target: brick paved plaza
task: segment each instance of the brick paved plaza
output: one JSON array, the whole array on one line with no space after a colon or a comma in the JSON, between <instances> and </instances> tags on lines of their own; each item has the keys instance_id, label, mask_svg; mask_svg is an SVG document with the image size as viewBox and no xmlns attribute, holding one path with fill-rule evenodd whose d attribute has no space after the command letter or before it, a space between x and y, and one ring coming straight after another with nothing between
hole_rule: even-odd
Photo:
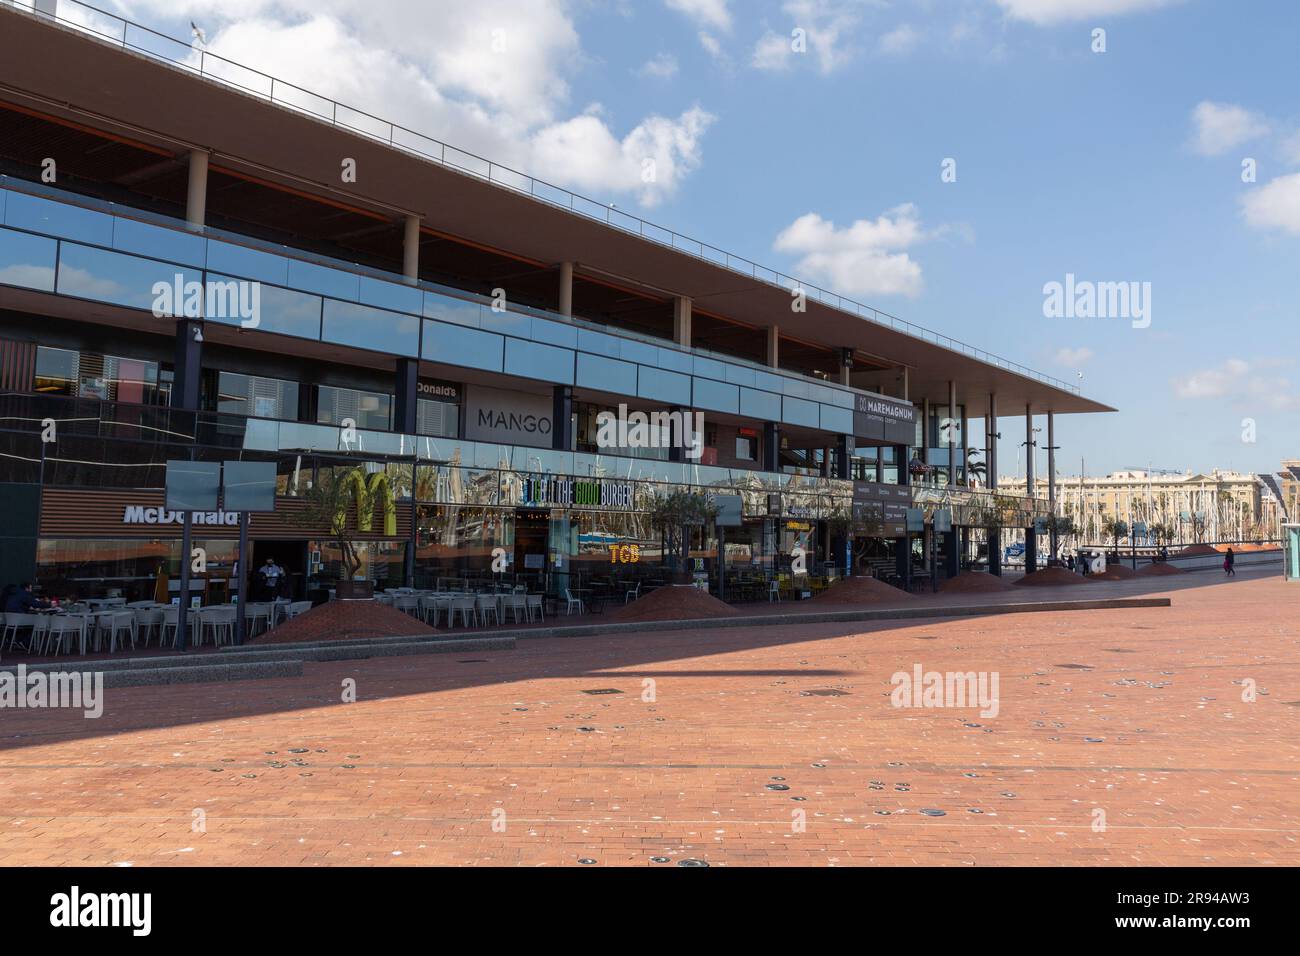
<instances>
[{"instance_id":1,"label":"brick paved plaza","mask_svg":"<svg viewBox=\"0 0 1300 956\"><path fill-rule=\"evenodd\" d=\"M850 624L824 624L522 641L515 651L308 664L301 679L109 690L102 720L67 711L0 711L0 860L9 865L341 864L672 865L689 858L717 865L1005 864L1270 865L1300 863L1300 631L1295 624L1300 589L1255 571L1224 583L1214 572L1120 588L1125 595L1169 587L1174 607ZM890 704L891 674L926 670L998 672L1001 712L989 719L972 709L896 709ZM340 702L347 678L356 679L357 703ZM653 680L654 701L642 700L645 680Z\"/></svg>"}]
</instances>

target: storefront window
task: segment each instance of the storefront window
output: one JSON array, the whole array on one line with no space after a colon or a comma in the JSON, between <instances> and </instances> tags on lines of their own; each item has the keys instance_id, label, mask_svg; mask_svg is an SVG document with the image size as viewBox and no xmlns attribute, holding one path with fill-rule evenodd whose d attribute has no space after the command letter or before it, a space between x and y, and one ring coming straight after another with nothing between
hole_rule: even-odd
<instances>
[{"instance_id":1,"label":"storefront window","mask_svg":"<svg viewBox=\"0 0 1300 956\"><path fill-rule=\"evenodd\" d=\"M339 425L350 419L358 429L386 431L391 429L392 415L392 396L387 394L319 385L317 423Z\"/></svg>"},{"instance_id":2,"label":"storefront window","mask_svg":"<svg viewBox=\"0 0 1300 956\"><path fill-rule=\"evenodd\" d=\"M220 371L218 375L216 410L223 413L270 419L296 420L298 413L299 385L294 382L270 378L250 376L232 372Z\"/></svg>"},{"instance_id":3,"label":"storefront window","mask_svg":"<svg viewBox=\"0 0 1300 956\"><path fill-rule=\"evenodd\" d=\"M39 346L36 351L35 390L40 393L78 398L89 398L138 404L166 404L167 398L159 384L159 366L155 362Z\"/></svg>"},{"instance_id":4,"label":"storefront window","mask_svg":"<svg viewBox=\"0 0 1300 956\"><path fill-rule=\"evenodd\" d=\"M417 580L432 587L438 578L458 579L466 574L491 574L493 549L499 547L513 556L515 513L512 509L487 508L447 505L421 505L418 509L418 525L416 561Z\"/></svg>"},{"instance_id":5,"label":"storefront window","mask_svg":"<svg viewBox=\"0 0 1300 956\"><path fill-rule=\"evenodd\" d=\"M417 434L430 436L455 438L458 434L459 412L459 405L454 403L423 399L417 399Z\"/></svg>"},{"instance_id":6,"label":"storefront window","mask_svg":"<svg viewBox=\"0 0 1300 956\"><path fill-rule=\"evenodd\" d=\"M372 581L376 590L403 586L407 542L381 541L362 541L353 543L361 563L358 575ZM334 540L313 540L308 542L308 561L307 584L308 592L318 589L328 589L337 583L342 573L342 556Z\"/></svg>"},{"instance_id":7,"label":"storefront window","mask_svg":"<svg viewBox=\"0 0 1300 956\"><path fill-rule=\"evenodd\" d=\"M129 601L152 600L159 594L159 575L164 573L166 580L163 587L171 598L179 595L181 540L44 539L38 541L36 581L43 597L64 601L108 597L123 597ZM205 596L204 604L228 600L233 569L237 556L237 542L232 540L205 540L196 538L192 546L205 549L207 573L195 576L193 588Z\"/></svg>"}]
</instances>

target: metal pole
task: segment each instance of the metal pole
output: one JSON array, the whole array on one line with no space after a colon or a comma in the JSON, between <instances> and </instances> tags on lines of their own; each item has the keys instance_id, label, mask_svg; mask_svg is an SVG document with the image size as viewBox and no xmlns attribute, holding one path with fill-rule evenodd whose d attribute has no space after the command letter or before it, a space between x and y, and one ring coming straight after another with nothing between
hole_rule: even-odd
<instances>
[{"instance_id":1,"label":"metal pole","mask_svg":"<svg viewBox=\"0 0 1300 956\"><path fill-rule=\"evenodd\" d=\"M187 630L188 620L187 613L189 602L190 569L192 542L192 512L184 511L182 543L180 589L179 606L177 616L176 646L179 651L187 650Z\"/></svg>"},{"instance_id":2,"label":"metal pole","mask_svg":"<svg viewBox=\"0 0 1300 956\"><path fill-rule=\"evenodd\" d=\"M248 596L247 586L248 576L247 570L249 553L248 549L249 515L247 511L241 511L239 524L240 532L239 536L238 567L237 635L236 644L243 645L247 637L247 618ZM275 616L275 606L272 602L271 617Z\"/></svg>"}]
</instances>

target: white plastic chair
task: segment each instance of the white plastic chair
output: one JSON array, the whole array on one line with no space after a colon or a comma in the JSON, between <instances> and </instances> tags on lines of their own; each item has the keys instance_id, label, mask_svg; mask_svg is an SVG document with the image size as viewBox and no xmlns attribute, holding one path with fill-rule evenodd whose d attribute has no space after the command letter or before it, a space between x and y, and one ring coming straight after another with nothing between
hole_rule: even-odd
<instances>
[{"instance_id":1,"label":"white plastic chair","mask_svg":"<svg viewBox=\"0 0 1300 956\"><path fill-rule=\"evenodd\" d=\"M271 628L272 605L267 603L249 603L244 606L244 612L247 623L247 634L251 637ZM257 626L261 623L261 629Z\"/></svg>"},{"instance_id":2,"label":"white plastic chair","mask_svg":"<svg viewBox=\"0 0 1300 956\"><path fill-rule=\"evenodd\" d=\"M540 615L540 619L544 622L545 618L543 599L543 595L539 594L529 594L525 596L525 607L527 619L531 622L533 619L533 612L535 611Z\"/></svg>"},{"instance_id":3,"label":"white plastic chair","mask_svg":"<svg viewBox=\"0 0 1300 956\"><path fill-rule=\"evenodd\" d=\"M641 587L641 583L639 580L636 584L635 588L626 591L625 596L625 605L632 601L638 599Z\"/></svg>"},{"instance_id":4,"label":"white plastic chair","mask_svg":"<svg viewBox=\"0 0 1300 956\"><path fill-rule=\"evenodd\" d=\"M312 602L308 601L302 601L300 602L294 602L289 605L286 611L286 619L290 619L312 609Z\"/></svg>"},{"instance_id":5,"label":"white plastic chair","mask_svg":"<svg viewBox=\"0 0 1300 956\"><path fill-rule=\"evenodd\" d=\"M519 623L522 617L527 620L526 596L522 594L514 593L503 595L502 602L502 615L506 610L511 613L514 623Z\"/></svg>"},{"instance_id":6,"label":"white plastic chair","mask_svg":"<svg viewBox=\"0 0 1300 956\"><path fill-rule=\"evenodd\" d=\"M43 645L41 653L48 654L52 646L56 654L65 650L65 641L68 645L67 650L71 651L71 639L76 636L80 649L84 654L87 623L85 619L76 616L50 615L46 626L43 630Z\"/></svg>"},{"instance_id":7,"label":"white plastic chair","mask_svg":"<svg viewBox=\"0 0 1300 956\"><path fill-rule=\"evenodd\" d=\"M581 599L574 597L570 589L566 587L564 593L567 601L566 610L566 615L571 614L576 606L580 615L585 613L585 605Z\"/></svg>"},{"instance_id":8,"label":"white plastic chair","mask_svg":"<svg viewBox=\"0 0 1300 956\"><path fill-rule=\"evenodd\" d=\"M160 647L165 641L169 629L172 637L171 646L175 647L177 642L178 620L178 614L180 609L178 605L168 605L159 609L161 614L160 623Z\"/></svg>"},{"instance_id":9,"label":"white plastic chair","mask_svg":"<svg viewBox=\"0 0 1300 956\"><path fill-rule=\"evenodd\" d=\"M495 595L480 595L474 599L476 612L481 620L482 624L486 625L489 613L495 619L495 623L501 624L497 598Z\"/></svg>"},{"instance_id":10,"label":"white plastic chair","mask_svg":"<svg viewBox=\"0 0 1300 956\"><path fill-rule=\"evenodd\" d=\"M5 637L9 638L9 647L11 651L16 642L19 630L34 628L43 615L12 612L3 615L3 632L0 632L0 648L3 647Z\"/></svg>"},{"instance_id":11,"label":"white plastic chair","mask_svg":"<svg viewBox=\"0 0 1300 956\"><path fill-rule=\"evenodd\" d=\"M424 595L418 598L418 606L421 618L432 627L437 627L441 608L445 602L436 596L430 595Z\"/></svg>"},{"instance_id":12,"label":"white plastic chair","mask_svg":"<svg viewBox=\"0 0 1300 956\"><path fill-rule=\"evenodd\" d=\"M449 613L449 626L454 626L455 616L459 613L465 626L477 626L478 618L475 599L471 597L460 597L452 600Z\"/></svg>"}]
</instances>

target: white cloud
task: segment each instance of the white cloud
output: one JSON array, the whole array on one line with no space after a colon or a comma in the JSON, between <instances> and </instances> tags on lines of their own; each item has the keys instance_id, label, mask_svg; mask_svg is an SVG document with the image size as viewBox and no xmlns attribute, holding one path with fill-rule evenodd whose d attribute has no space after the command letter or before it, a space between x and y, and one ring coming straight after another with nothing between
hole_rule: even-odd
<instances>
[{"instance_id":1,"label":"white cloud","mask_svg":"<svg viewBox=\"0 0 1300 956\"><path fill-rule=\"evenodd\" d=\"M716 60L725 61L726 57L718 39L706 31L700 31L698 35L698 40L707 53Z\"/></svg>"},{"instance_id":2,"label":"white cloud","mask_svg":"<svg viewBox=\"0 0 1300 956\"><path fill-rule=\"evenodd\" d=\"M813 56L821 73L829 74L852 59L853 51L845 46L845 42L852 34L859 21L861 9L871 0L786 0L782 9L790 17L793 27L805 30L808 53Z\"/></svg>"},{"instance_id":3,"label":"white cloud","mask_svg":"<svg viewBox=\"0 0 1300 956\"><path fill-rule=\"evenodd\" d=\"M665 0L666 6L688 16L701 26L726 31L731 28L731 17L727 0Z\"/></svg>"},{"instance_id":4,"label":"white cloud","mask_svg":"<svg viewBox=\"0 0 1300 956\"><path fill-rule=\"evenodd\" d=\"M567 186L586 187L596 183L615 194L635 196L647 204L664 200L699 161L699 136L706 127L689 111L675 122L654 115L618 128L595 109L575 118L567 106L570 76L584 58L568 0L380 0L235 0L215 7L204 0L129 0L130 14L194 20L207 32L209 51L464 149ZM638 164L628 164L623 149L647 149L660 141L688 145L646 154L659 161L658 180L645 184ZM575 155L562 163L555 150L562 142L606 144L599 155L613 165L597 174L591 156Z\"/></svg>"},{"instance_id":5,"label":"white cloud","mask_svg":"<svg viewBox=\"0 0 1300 956\"><path fill-rule=\"evenodd\" d=\"M881 54L901 56L911 52L916 46L920 39L920 33L909 24L903 24L881 37L877 47Z\"/></svg>"},{"instance_id":6,"label":"white cloud","mask_svg":"<svg viewBox=\"0 0 1300 956\"><path fill-rule=\"evenodd\" d=\"M1237 105L1202 101L1194 108L1192 116L1195 132L1193 147L1197 152L1207 156L1220 155L1248 141L1269 134L1269 124L1263 116Z\"/></svg>"},{"instance_id":7,"label":"white cloud","mask_svg":"<svg viewBox=\"0 0 1300 956\"><path fill-rule=\"evenodd\" d=\"M923 229L915 205L907 203L887 211L875 220L858 220L841 229L812 211L798 218L777 236L773 247L778 251L800 256L795 268L797 272L838 292L853 295L918 295L922 287L922 269L904 250L929 237Z\"/></svg>"},{"instance_id":8,"label":"white cloud","mask_svg":"<svg viewBox=\"0 0 1300 956\"><path fill-rule=\"evenodd\" d=\"M1265 360L1249 361L1238 358L1229 358L1221 366L1195 371L1184 377L1171 379L1176 396L1183 399L1214 399L1228 401L1239 407L1255 406L1278 410L1300 407L1300 396L1288 378L1275 374L1273 370L1286 363L1278 360Z\"/></svg>"},{"instance_id":9,"label":"white cloud","mask_svg":"<svg viewBox=\"0 0 1300 956\"><path fill-rule=\"evenodd\" d=\"M676 75L678 71L678 60L671 54L661 52L644 64L638 71L640 75L654 78L667 79Z\"/></svg>"},{"instance_id":10,"label":"white cloud","mask_svg":"<svg viewBox=\"0 0 1300 956\"><path fill-rule=\"evenodd\" d=\"M1242 200L1244 218L1251 226L1261 229L1279 229L1300 237L1300 172L1275 178L1266 184L1249 191Z\"/></svg>"},{"instance_id":11,"label":"white cloud","mask_svg":"<svg viewBox=\"0 0 1300 956\"><path fill-rule=\"evenodd\" d=\"M541 178L553 179L560 177L582 189L621 190L630 182L639 182L638 197L645 206L655 206L664 195L673 193L687 174L699 166L701 158L701 139L716 117L696 107L685 112L675 120L659 116L650 116L619 141L598 116L590 113L544 128L532 139L534 164Z\"/></svg>"},{"instance_id":12,"label":"white cloud","mask_svg":"<svg viewBox=\"0 0 1300 956\"><path fill-rule=\"evenodd\" d=\"M1077 368L1087 363L1094 355L1093 351L1085 346L1076 349L1062 348L1055 353L1055 360L1058 365L1073 368Z\"/></svg>"},{"instance_id":13,"label":"white cloud","mask_svg":"<svg viewBox=\"0 0 1300 956\"><path fill-rule=\"evenodd\" d=\"M767 71L776 71L788 69L793 55L791 37L778 34L769 30L757 41L751 59L751 64L754 68Z\"/></svg>"},{"instance_id":14,"label":"white cloud","mask_svg":"<svg viewBox=\"0 0 1300 956\"><path fill-rule=\"evenodd\" d=\"M1183 2L1183 0L997 0L998 4L1009 17L1042 25L1107 16L1115 16L1149 11Z\"/></svg>"}]
</instances>

